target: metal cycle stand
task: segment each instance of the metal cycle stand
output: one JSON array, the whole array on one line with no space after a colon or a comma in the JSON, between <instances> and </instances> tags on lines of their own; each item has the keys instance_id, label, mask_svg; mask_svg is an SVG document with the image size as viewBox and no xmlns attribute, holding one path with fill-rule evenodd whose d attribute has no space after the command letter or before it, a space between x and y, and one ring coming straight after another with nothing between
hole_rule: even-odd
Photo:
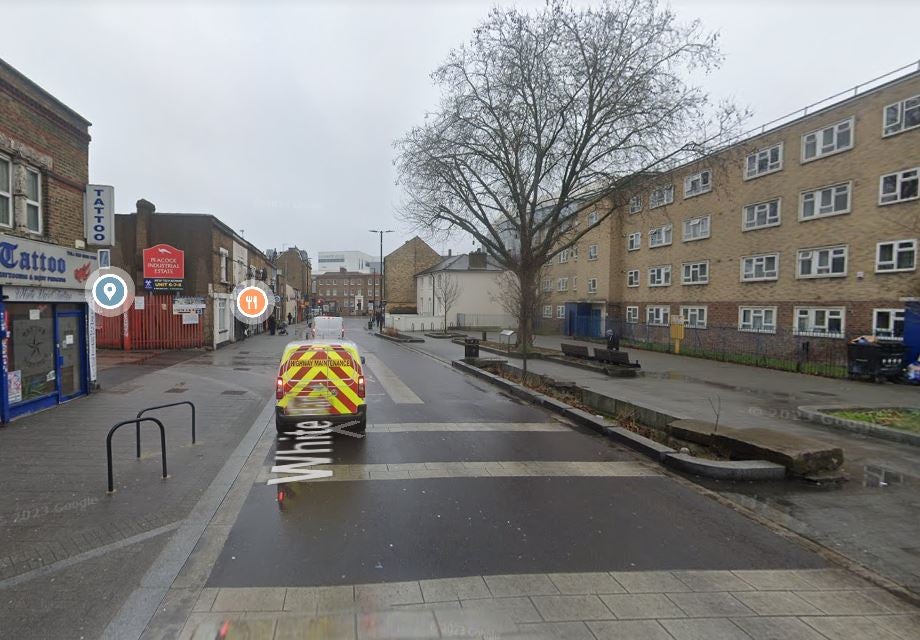
<instances>
[{"instance_id":1,"label":"metal cycle stand","mask_svg":"<svg viewBox=\"0 0 920 640\"><path fill-rule=\"evenodd\" d=\"M191 406L192 416L191 426L192 436L192 444L196 444L196 409L194 404L190 401L181 401L145 408L137 413L136 419L140 419L144 413L155 410L174 406L187 405ZM136 456L139 460L141 456L141 448L140 423L136 424Z\"/></svg>"},{"instance_id":2,"label":"metal cycle stand","mask_svg":"<svg viewBox=\"0 0 920 640\"><path fill-rule=\"evenodd\" d=\"M115 493L114 485L112 455L112 447L111 443L113 435L117 429L127 424L136 424L138 429L141 422L149 421L154 423L159 427L161 443L162 469L162 479L168 479L167 469L165 429L161 421L155 418L148 417L146 418L138 418L117 423L110 429L106 438L108 483L108 489L107 493L111 495Z\"/></svg>"}]
</instances>

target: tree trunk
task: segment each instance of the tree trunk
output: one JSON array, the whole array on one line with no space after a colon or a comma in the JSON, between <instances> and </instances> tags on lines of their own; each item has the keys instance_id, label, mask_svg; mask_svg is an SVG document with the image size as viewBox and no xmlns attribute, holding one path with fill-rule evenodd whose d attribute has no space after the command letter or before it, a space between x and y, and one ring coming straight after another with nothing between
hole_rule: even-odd
<instances>
[{"instance_id":1,"label":"tree trunk","mask_svg":"<svg viewBox=\"0 0 920 640\"><path fill-rule=\"evenodd\" d=\"M519 334L523 364L522 368L523 372L522 384L526 382L529 352L533 330L533 320L535 289L535 273L528 269L522 269L518 275L520 288Z\"/></svg>"}]
</instances>

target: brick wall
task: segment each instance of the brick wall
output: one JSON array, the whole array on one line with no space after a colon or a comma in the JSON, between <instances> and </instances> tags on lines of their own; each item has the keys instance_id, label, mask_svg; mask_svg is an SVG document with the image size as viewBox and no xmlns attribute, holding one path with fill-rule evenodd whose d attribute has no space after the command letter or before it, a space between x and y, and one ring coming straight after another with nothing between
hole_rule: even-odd
<instances>
[{"instance_id":1,"label":"brick wall","mask_svg":"<svg viewBox=\"0 0 920 640\"><path fill-rule=\"evenodd\" d=\"M385 294L388 308L416 308L417 296L415 275L437 264L442 258L439 254L420 238L416 236L385 257Z\"/></svg>"}]
</instances>

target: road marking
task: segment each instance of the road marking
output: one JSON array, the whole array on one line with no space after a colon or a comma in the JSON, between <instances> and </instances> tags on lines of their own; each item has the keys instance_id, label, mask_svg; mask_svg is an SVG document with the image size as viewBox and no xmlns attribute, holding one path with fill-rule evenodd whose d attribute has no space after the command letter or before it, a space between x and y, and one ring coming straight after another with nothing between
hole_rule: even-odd
<instances>
[{"instance_id":1,"label":"road marking","mask_svg":"<svg viewBox=\"0 0 920 640\"><path fill-rule=\"evenodd\" d=\"M394 403L399 404L425 404L391 369L389 369L376 355L368 353L366 356L366 360L371 369L376 375L377 380L381 385Z\"/></svg>"},{"instance_id":2,"label":"road marking","mask_svg":"<svg viewBox=\"0 0 920 640\"><path fill-rule=\"evenodd\" d=\"M382 433L409 432L502 432L506 431L515 432L573 432L569 426L554 422L530 423L515 423L497 422L495 423L403 423L381 424L368 424L367 431Z\"/></svg>"},{"instance_id":3,"label":"road marking","mask_svg":"<svg viewBox=\"0 0 920 640\"><path fill-rule=\"evenodd\" d=\"M658 477L663 474L642 462L624 461L489 461L485 462L437 462L341 465L330 465L323 468L332 472L332 476L311 480L313 482L350 481L403 480L449 478L548 476L565 477ZM264 483L273 477L268 469L263 469L256 481Z\"/></svg>"}]
</instances>

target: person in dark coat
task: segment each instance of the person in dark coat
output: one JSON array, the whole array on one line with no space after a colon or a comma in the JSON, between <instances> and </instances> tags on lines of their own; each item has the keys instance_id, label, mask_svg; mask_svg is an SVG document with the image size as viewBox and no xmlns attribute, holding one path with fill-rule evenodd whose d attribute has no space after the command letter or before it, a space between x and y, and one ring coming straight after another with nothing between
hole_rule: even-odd
<instances>
[{"instance_id":1,"label":"person in dark coat","mask_svg":"<svg viewBox=\"0 0 920 640\"><path fill-rule=\"evenodd\" d=\"M270 335L276 335L276 321L274 315L269 316L267 323Z\"/></svg>"},{"instance_id":2,"label":"person in dark coat","mask_svg":"<svg viewBox=\"0 0 920 640\"><path fill-rule=\"evenodd\" d=\"M613 329L608 329L606 333L607 345L607 350L619 350L619 337Z\"/></svg>"},{"instance_id":3,"label":"person in dark coat","mask_svg":"<svg viewBox=\"0 0 920 640\"><path fill-rule=\"evenodd\" d=\"M293 318L292 314L289 312L287 315L287 322L289 325L292 324Z\"/></svg>"}]
</instances>

